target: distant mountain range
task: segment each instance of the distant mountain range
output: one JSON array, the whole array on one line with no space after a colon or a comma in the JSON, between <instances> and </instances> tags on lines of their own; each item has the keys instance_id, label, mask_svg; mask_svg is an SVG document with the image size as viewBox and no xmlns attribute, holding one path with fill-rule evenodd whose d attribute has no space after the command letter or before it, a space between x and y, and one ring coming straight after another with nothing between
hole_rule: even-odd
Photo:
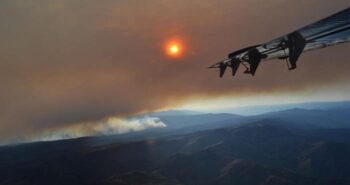
<instances>
[{"instance_id":1,"label":"distant mountain range","mask_svg":"<svg viewBox=\"0 0 350 185\"><path fill-rule=\"evenodd\" d=\"M146 115L158 117L159 116L179 116L188 115L192 115L205 114L202 112L195 111L189 110L165 110L167 111L162 111L149 113Z\"/></svg>"},{"instance_id":2,"label":"distant mountain range","mask_svg":"<svg viewBox=\"0 0 350 185\"><path fill-rule=\"evenodd\" d=\"M121 135L97 137L88 137L75 139L4 146L0 148L0 185L45 185L49 184L70 185L76 184L89 185L95 184L108 185L132 185L136 184L145 185L225 185L229 184L260 185L350 185L350 125L349 121L350 108L346 106L330 106L326 105L316 110L296 108L254 116L243 116L232 114L185 113L177 111L157 113L149 116L156 116L166 124L166 128L157 128L144 131Z\"/></svg>"},{"instance_id":3,"label":"distant mountain range","mask_svg":"<svg viewBox=\"0 0 350 185\"><path fill-rule=\"evenodd\" d=\"M243 115L247 115L247 116L263 114L271 112L283 111L284 110L294 109L321 110L325 110L337 108L350 108L350 101L343 101L339 102L319 102L297 103L288 104L266 105L260 105L250 106L240 107L230 108L226 108L215 110L215 113L227 113Z\"/></svg>"},{"instance_id":4,"label":"distant mountain range","mask_svg":"<svg viewBox=\"0 0 350 185\"><path fill-rule=\"evenodd\" d=\"M159 113L151 113L150 116L156 116L168 126L165 128L157 128L138 133L136 134L142 134L150 132L152 136L157 136L158 134L165 133L165 135L182 134L203 130L244 125L251 122L262 120L277 120L276 125L284 125L290 127L306 129L309 128L350 128L349 120L350 110L350 102L331 102L327 103L323 102L324 103L310 103L289 105L291 109L270 112L263 114L248 116L244 116L236 114L222 113L205 113L190 111L167 111ZM301 107L303 106L306 108L296 108L293 106L297 106ZM313 107L317 107L314 109L310 109Z\"/></svg>"}]
</instances>

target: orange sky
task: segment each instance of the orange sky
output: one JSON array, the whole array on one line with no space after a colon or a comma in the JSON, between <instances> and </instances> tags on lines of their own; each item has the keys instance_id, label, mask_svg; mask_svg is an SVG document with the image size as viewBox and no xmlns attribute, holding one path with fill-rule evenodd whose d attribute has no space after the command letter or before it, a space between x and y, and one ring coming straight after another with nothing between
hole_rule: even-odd
<instances>
[{"instance_id":1,"label":"orange sky","mask_svg":"<svg viewBox=\"0 0 350 185\"><path fill-rule=\"evenodd\" d=\"M193 104L204 99L214 99L227 96L234 105L235 97L241 101L246 97L259 97L267 95L273 95L267 103L277 96L286 97L291 96L291 102L298 100L306 101L316 91L320 100L334 99L334 94L339 96L348 87L350 63L349 43L321 50L303 54L297 70L288 72L284 62L272 61L261 65L255 77L244 75L239 72L235 79L228 75L219 80L217 72L206 69L206 67L226 57L229 52L251 45L271 40L350 6L349 0L326 1L312 0L305 1L269 0L222 0L218 1L210 0L144 0L113 1L107 0L95 1L89 0L83 1L58 0L36 1L5 0L0 2L0 81L2 88L0 95L0 140L24 135L48 129L53 129L88 121L98 120L111 116L124 116L142 112ZM164 44L174 38L180 39L184 48L181 58L173 58L164 54ZM320 95L319 90L328 92ZM338 99L350 98L345 96Z\"/></svg>"}]
</instances>

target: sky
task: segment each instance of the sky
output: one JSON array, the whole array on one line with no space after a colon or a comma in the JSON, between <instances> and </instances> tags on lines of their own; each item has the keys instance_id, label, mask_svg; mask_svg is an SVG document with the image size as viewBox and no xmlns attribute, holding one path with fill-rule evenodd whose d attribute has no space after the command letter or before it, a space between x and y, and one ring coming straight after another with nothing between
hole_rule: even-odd
<instances>
[{"instance_id":1,"label":"sky","mask_svg":"<svg viewBox=\"0 0 350 185\"><path fill-rule=\"evenodd\" d=\"M5 142L11 139L50 133L67 128L79 129L82 124L92 127L117 119L121 123L127 117L144 112L176 108L199 109L208 110L223 107L234 107L247 105L288 103L309 101L350 100L349 90L350 44L343 44L303 54L298 62L298 69L289 72L284 62L276 60L267 62L260 65L255 77L239 73L234 79L227 74L223 79L218 78L217 72L206 68L212 64L223 59L232 51L271 40L349 7L349 0L223 0L176 0L82 0L78 1L64 0L1 0L0 5L0 83L0 142ZM181 57L171 58L163 49L170 40L178 40L184 45Z\"/></svg>"}]
</instances>

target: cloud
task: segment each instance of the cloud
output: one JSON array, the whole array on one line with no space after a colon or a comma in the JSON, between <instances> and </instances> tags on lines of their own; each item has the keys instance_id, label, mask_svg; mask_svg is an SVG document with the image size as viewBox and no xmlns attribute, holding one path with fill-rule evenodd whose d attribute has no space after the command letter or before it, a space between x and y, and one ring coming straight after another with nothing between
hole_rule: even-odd
<instances>
[{"instance_id":1,"label":"cloud","mask_svg":"<svg viewBox=\"0 0 350 185\"><path fill-rule=\"evenodd\" d=\"M81 1L59 0L35 1L5 0L0 2L0 82L1 86L0 99L0 140L36 134L49 130L73 126L88 122L93 123L112 117L124 117L142 112L177 106L195 98L213 98L225 96L240 97L268 94L292 93L299 91L313 89L330 84L346 82L349 80L350 56L348 44L302 54L298 70L287 72L285 63L277 60L265 63L260 66L255 77L239 74L234 80L227 74L224 79L219 79L216 72L206 69L206 67L225 57L231 51L258 43L267 41L343 9L349 6L349 0L327 1L321 3L317 0L298 1L256 0L251 1L235 0L223 0L219 2L210 0L177 1L171 0L144 0L115 1L105 0L97 2L92 0ZM163 54L163 43L172 36L182 39L188 49L182 59L174 61Z\"/></svg>"}]
</instances>

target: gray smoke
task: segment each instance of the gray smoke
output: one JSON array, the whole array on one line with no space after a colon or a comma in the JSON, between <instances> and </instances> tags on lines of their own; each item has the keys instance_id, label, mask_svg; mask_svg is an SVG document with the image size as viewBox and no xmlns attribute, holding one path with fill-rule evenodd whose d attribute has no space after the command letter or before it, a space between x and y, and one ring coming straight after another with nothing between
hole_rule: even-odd
<instances>
[{"instance_id":1,"label":"gray smoke","mask_svg":"<svg viewBox=\"0 0 350 185\"><path fill-rule=\"evenodd\" d=\"M98 136L107 135L122 134L131 132L135 132L145 130L151 128L162 128L166 127L166 124L156 117L152 117L144 116L146 117L131 118L127 119L123 119L115 117L111 117L101 121L97 122L82 123L73 125L69 127L65 127L60 129L56 129L50 130L31 136L27 138L17 138L13 139L11 143L25 142L42 141L50 141L64 139L68 139L89 136Z\"/></svg>"}]
</instances>

